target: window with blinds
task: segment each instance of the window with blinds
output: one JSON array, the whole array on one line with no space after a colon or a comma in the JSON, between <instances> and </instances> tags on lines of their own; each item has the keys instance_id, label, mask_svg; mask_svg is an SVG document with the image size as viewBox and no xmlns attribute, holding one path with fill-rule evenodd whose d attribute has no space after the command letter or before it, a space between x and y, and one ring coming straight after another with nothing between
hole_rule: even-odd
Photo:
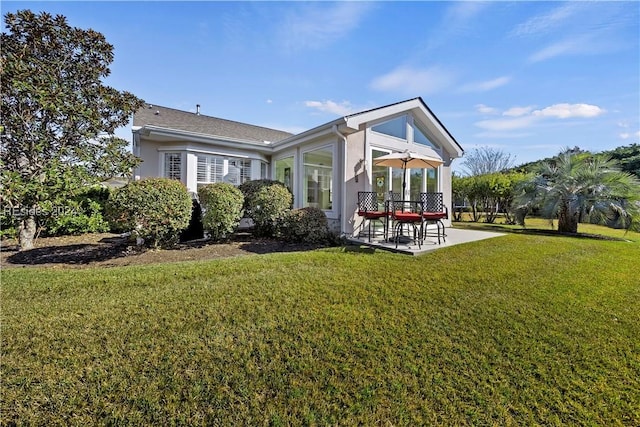
<instances>
[{"instance_id":1,"label":"window with blinds","mask_svg":"<svg viewBox=\"0 0 640 427\"><path fill-rule=\"evenodd\" d=\"M182 157L181 153L164 153L164 177L172 179L181 180L182 174Z\"/></svg>"},{"instance_id":2,"label":"window with blinds","mask_svg":"<svg viewBox=\"0 0 640 427\"><path fill-rule=\"evenodd\" d=\"M251 180L251 160L247 159L229 159L229 175L232 175L228 181L235 185L239 185L250 180Z\"/></svg>"},{"instance_id":3,"label":"window with blinds","mask_svg":"<svg viewBox=\"0 0 640 427\"><path fill-rule=\"evenodd\" d=\"M205 184L219 182L223 182L224 170L224 158L213 156L197 155L197 184Z\"/></svg>"}]
</instances>

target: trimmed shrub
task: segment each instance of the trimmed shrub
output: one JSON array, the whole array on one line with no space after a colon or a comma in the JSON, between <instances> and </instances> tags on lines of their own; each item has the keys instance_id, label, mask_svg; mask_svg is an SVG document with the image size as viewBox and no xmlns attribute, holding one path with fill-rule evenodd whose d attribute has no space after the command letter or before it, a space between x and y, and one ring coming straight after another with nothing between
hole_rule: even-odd
<instances>
[{"instance_id":1,"label":"trimmed shrub","mask_svg":"<svg viewBox=\"0 0 640 427\"><path fill-rule=\"evenodd\" d=\"M139 181L135 181L114 191L111 195L107 204L107 214L110 222L115 228L128 230L132 232L132 237L144 239L145 244L152 247L165 246L171 246L177 243L181 231L189 225L192 209L192 200L185 186L180 181L164 178L150 178Z\"/></svg>"},{"instance_id":2,"label":"trimmed shrub","mask_svg":"<svg viewBox=\"0 0 640 427\"><path fill-rule=\"evenodd\" d=\"M237 227L242 217L242 208L244 201L244 197L242 192L232 184L221 182L202 186L198 190L198 194L203 212L202 221L204 229L209 231L212 240L220 240L228 237Z\"/></svg>"},{"instance_id":3,"label":"trimmed shrub","mask_svg":"<svg viewBox=\"0 0 640 427\"><path fill-rule=\"evenodd\" d=\"M306 208L291 210L286 213L281 223L280 230L280 235L283 240L291 242L314 243L326 243L329 239L329 233L326 215L321 209L313 207L306 207Z\"/></svg>"},{"instance_id":4,"label":"trimmed shrub","mask_svg":"<svg viewBox=\"0 0 640 427\"><path fill-rule=\"evenodd\" d=\"M262 188L255 194L254 200L255 204L252 214L252 218L254 222L254 233L258 236L275 236L277 232L278 224L286 213L291 207L292 201L292 195L286 187L276 185Z\"/></svg>"},{"instance_id":5,"label":"trimmed shrub","mask_svg":"<svg viewBox=\"0 0 640 427\"><path fill-rule=\"evenodd\" d=\"M284 184L278 181L268 180L265 179L246 182L239 186L244 195L244 210L245 216L252 219L254 223L254 235L259 236L275 236L279 222L281 221L286 211L291 208L293 200L292 194Z\"/></svg>"},{"instance_id":6,"label":"trimmed shrub","mask_svg":"<svg viewBox=\"0 0 640 427\"><path fill-rule=\"evenodd\" d=\"M83 190L79 195L72 199L68 200L64 206L59 206L46 221L44 225L45 235L51 236L70 235L77 235L87 233L97 233L110 231L110 227L109 223L105 217L105 208L110 192L108 187L94 186Z\"/></svg>"}]
</instances>

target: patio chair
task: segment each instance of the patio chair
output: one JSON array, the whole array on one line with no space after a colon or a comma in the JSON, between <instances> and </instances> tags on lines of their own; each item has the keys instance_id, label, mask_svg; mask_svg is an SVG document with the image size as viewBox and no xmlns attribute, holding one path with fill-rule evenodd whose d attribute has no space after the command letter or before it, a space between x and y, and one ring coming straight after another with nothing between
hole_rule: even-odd
<instances>
[{"instance_id":1,"label":"patio chair","mask_svg":"<svg viewBox=\"0 0 640 427\"><path fill-rule=\"evenodd\" d=\"M373 221L378 221L382 223L383 227L383 236L387 234L386 230L387 222L387 214L386 210L380 210L378 206L377 193L375 192L368 192L362 191L358 193L358 215L363 217L364 221L368 221L368 239L370 243L372 235L371 226ZM375 226L374 231L375 233Z\"/></svg>"},{"instance_id":2,"label":"patio chair","mask_svg":"<svg viewBox=\"0 0 640 427\"><path fill-rule=\"evenodd\" d=\"M402 230L404 226L408 226L413 232L413 242L417 244L419 249L421 248L423 236L422 224L424 220L423 219L421 207L422 204L418 202L408 203L402 200L391 200L390 203L392 207L390 211L391 217L393 221L393 227L394 231L393 235L396 246L398 249L398 244L402 234Z\"/></svg>"},{"instance_id":3,"label":"patio chair","mask_svg":"<svg viewBox=\"0 0 640 427\"><path fill-rule=\"evenodd\" d=\"M446 242L445 226L442 220L444 219L448 219L448 209L444 206L442 193L420 193L420 200L422 207L422 215L424 220L423 237L428 237L427 227L429 223L434 223L437 228L437 232L438 244L440 244L440 239L442 235L442 240Z\"/></svg>"}]
</instances>

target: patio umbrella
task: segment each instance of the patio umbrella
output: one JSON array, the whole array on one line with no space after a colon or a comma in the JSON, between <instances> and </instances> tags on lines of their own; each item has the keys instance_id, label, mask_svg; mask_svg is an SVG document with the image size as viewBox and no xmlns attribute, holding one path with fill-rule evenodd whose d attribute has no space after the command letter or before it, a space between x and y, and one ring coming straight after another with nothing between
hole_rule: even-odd
<instances>
[{"instance_id":1,"label":"patio umbrella","mask_svg":"<svg viewBox=\"0 0 640 427\"><path fill-rule=\"evenodd\" d=\"M404 197L406 185L406 169L415 168L432 168L434 169L443 164L443 160L434 151L432 155L426 155L406 150L403 152L396 152L381 156L374 159L374 165L391 167L402 168L403 172L402 197Z\"/></svg>"}]
</instances>

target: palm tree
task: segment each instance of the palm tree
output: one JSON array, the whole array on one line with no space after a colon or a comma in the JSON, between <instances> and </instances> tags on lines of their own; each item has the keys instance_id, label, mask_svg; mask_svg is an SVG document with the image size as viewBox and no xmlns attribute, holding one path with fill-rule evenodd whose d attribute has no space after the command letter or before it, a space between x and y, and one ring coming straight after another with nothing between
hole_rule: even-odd
<instances>
[{"instance_id":1,"label":"palm tree","mask_svg":"<svg viewBox=\"0 0 640 427\"><path fill-rule=\"evenodd\" d=\"M549 161L542 164L534 177L523 183L521 194L516 201L516 208L525 208L538 207L542 216L551 219L558 218L558 232L577 233L578 223L588 219L596 223L610 224L612 221L626 228L630 227L633 221L640 219L640 181L633 175L620 171L616 163L605 157L565 150L553 161Z\"/></svg>"}]
</instances>

